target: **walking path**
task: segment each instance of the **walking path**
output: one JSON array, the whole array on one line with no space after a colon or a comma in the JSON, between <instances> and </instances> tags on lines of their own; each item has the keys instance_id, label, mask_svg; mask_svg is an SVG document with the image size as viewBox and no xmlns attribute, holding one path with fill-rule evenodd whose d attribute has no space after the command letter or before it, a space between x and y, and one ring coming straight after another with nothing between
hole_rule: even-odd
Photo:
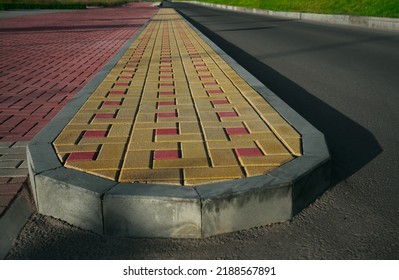
<instances>
[{"instance_id":1,"label":"walking path","mask_svg":"<svg viewBox=\"0 0 399 280\"><path fill-rule=\"evenodd\" d=\"M103 234L142 237L161 237L198 238L286 220L306 206L329 185L329 157L323 136L271 92L180 16L175 10L162 8L139 34L132 39L129 46L113 58L111 62L51 122L28 146L31 185L39 213L59 218L79 227Z\"/></svg>"},{"instance_id":2,"label":"walking path","mask_svg":"<svg viewBox=\"0 0 399 280\"><path fill-rule=\"evenodd\" d=\"M251 87L171 9L162 9L90 97L83 107L63 131L54 143L59 157L66 167L81 170L121 182L164 183L182 185L194 185L264 174L301 155L301 136Z\"/></svg>"},{"instance_id":3,"label":"walking path","mask_svg":"<svg viewBox=\"0 0 399 280\"><path fill-rule=\"evenodd\" d=\"M0 17L0 216L4 215L18 193L26 182L28 173L26 161L26 145L87 83L144 24L152 17L157 10L151 3L132 3L123 7L70 11L30 15L22 17L7 17L4 11Z\"/></svg>"}]
</instances>

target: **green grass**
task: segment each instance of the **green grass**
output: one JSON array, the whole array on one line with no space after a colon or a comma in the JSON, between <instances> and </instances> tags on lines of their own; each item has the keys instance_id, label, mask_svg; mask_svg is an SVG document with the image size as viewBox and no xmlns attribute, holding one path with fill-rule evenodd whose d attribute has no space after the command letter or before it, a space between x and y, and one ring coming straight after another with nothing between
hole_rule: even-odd
<instances>
[{"instance_id":1,"label":"green grass","mask_svg":"<svg viewBox=\"0 0 399 280\"><path fill-rule=\"evenodd\" d=\"M200 0L198 1L246 7L279 11L286 11L305 12L312 13L333 14L350 15L365 16L388 17L399 18L399 0Z\"/></svg>"},{"instance_id":2,"label":"green grass","mask_svg":"<svg viewBox=\"0 0 399 280\"><path fill-rule=\"evenodd\" d=\"M129 2L133 2L138 0L0 0L0 10L11 9L73 9L83 9L87 6L104 6L102 7L115 6L125 4Z\"/></svg>"}]
</instances>

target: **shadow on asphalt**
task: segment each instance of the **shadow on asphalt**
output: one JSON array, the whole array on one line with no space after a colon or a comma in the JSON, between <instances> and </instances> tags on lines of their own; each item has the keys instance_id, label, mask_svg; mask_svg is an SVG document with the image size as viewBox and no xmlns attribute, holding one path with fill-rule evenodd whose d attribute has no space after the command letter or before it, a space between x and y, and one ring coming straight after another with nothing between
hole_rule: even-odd
<instances>
[{"instance_id":1,"label":"shadow on asphalt","mask_svg":"<svg viewBox=\"0 0 399 280\"><path fill-rule=\"evenodd\" d=\"M315 127L325 135L332 159L332 186L333 186L346 179L366 165L381 153L382 149L378 142L372 133L318 98L311 94L294 82L290 80L259 60L223 38L186 15L176 7L174 7L177 11L207 37L216 44L248 71Z\"/></svg>"}]
</instances>

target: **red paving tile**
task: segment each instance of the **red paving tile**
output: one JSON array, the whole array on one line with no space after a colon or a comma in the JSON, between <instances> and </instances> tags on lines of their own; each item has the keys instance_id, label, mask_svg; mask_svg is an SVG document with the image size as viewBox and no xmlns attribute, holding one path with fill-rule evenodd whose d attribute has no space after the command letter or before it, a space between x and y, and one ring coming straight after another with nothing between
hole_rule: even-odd
<instances>
[{"instance_id":1,"label":"red paving tile","mask_svg":"<svg viewBox=\"0 0 399 280\"><path fill-rule=\"evenodd\" d=\"M232 112L219 112L217 113L219 117L219 118L230 117L234 117L238 116L236 112L234 111L230 111Z\"/></svg>"},{"instance_id":2,"label":"red paving tile","mask_svg":"<svg viewBox=\"0 0 399 280\"><path fill-rule=\"evenodd\" d=\"M237 156L242 157L250 157L259 156L263 156L263 155L262 151L258 148L236 148L235 150L237 154Z\"/></svg>"},{"instance_id":3,"label":"red paving tile","mask_svg":"<svg viewBox=\"0 0 399 280\"><path fill-rule=\"evenodd\" d=\"M158 8L150 7L151 3L132 3L124 7L84 10L28 16L21 18L12 18L0 19L0 142L29 141L63 108L118 51L149 18L153 16ZM27 179L26 177L0 177L0 216L4 213L12 199L19 191ZM96 157L96 153L76 153L69 156L68 161L79 160L77 161L91 160ZM107 132L101 131L88 131L83 137L105 137ZM120 106L123 101L114 101L102 104L106 106ZM136 70L125 70L124 74L131 78ZM119 82L116 86L124 86L129 84ZM114 115L104 116L95 117L115 117ZM110 94L119 94L114 91Z\"/></svg>"},{"instance_id":4,"label":"red paving tile","mask_svg":"<svg viewBox=\"0 0 399 280\"><path fill-rule=\"evenodd\" d=\"M0 207L7 207L10 202L11 202L14 196L12 195L0 195Z\"/></svg>"},{"instance_id":5,"label":"red paving tile","mask_svg":"<svg viewBox=\"0 0 399 280\"><path fill-rule=\"evenodd\" d=\"M179 132L177 128L158 128L160 129L155 129L155 135L178 135Z\"/></svg>"},{"instance_id":6,"label":"red paving tile","mask_svg":"<svg viewBox=\"0 0 399 280\"><path fill-rule=\"evenodd\" d=\"M151 3L132 3L123 7L95 9L27 16L22 18L12 18L0 19L0 142L25 141L31 140L69 101L116 53L151 16L156 12L158 8L150 7Z\"/></svg>"},{"instance_id":7,"label":"red paving tile","mask_svg":"<svg viewBox=\"0 0 399 280\"><path fill-rule=\"evenodd\" d=\"M159 108L159 106L172 106L176 105L176 102L174 101L160 101L157 103Z\"/></svg>"},{"instance_id":8,"label":"red paving tile","mask_svg":"<svg viewBox=\"0 0 399 280\"><path fill-rule=\"evenodd\" d=\"M173 118L177 117L177 113L175 112L165 112L161 113L157 113L157 117L160 118Z\"/></svg>"},{"instance_id":9,"label":"red paving tile","mask_svg":"<svg viewBox=\"0 0 399 280\"><path fill-rule=\"evenodd\" d=\"M24 183L8 183L4 184L0 184L0 195L13 195L17 193L21 188L23 184Z\"/></svg>"},{"instance_id":10,"label":"red paving tile","mask_svg":"<svg viewBox=\"0 0 399 280\"><path fill-rule=\"evenodd\" d=\"M97 154L96 152L73 152L75 153L71 153L68 158L67 161L71 162L76 161L90 161L95 159Z\"/></svg>"},{"instance_id":11,"label":"red paving tile","mask_svg":"<svg viewBox=\"0 0 399 280\"><path fill-rule=\"evenodd\" d=\"M238 135L249 134L248 130L245 128L238 127L236 128L225 128L227 134L230 135Z\"/></svg>"},{"instance_id":12,"label":"red paving tile","mask_svg":"<svg viewBox=\"0 0 399 280\"><path fill-rule=\"evenodd\" d=\"M231 103L229 101L225 99L220 99L222 100L213 100L210 102L214 105L218 105L227 104Z\"/></svg>"},{"instance_id":13,"label":"red paving tile","mask_svg":"<svg viewBox=\"0 0 399 280\"><path fill-rule=\"evenodd\" d=\"M172 159L178 159L180 156L180 154L178 150L160 150L158 151L154 151L153 159L155 160Z\"/></svg>"}]
</instances>

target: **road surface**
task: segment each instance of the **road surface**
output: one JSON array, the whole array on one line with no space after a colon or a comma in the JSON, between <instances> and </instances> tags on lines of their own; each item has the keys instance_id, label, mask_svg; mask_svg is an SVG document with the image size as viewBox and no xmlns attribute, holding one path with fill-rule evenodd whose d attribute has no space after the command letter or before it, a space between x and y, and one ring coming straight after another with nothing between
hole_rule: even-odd
<instances>
[{"instance_id":1,"label":"road surface","mask_svg":"<svg viewBox=\"0 0 399 280\"><path fill-rule=\"evenodd\" d=\"M177 3L169 4L177 9L206 35L318 129L325 134L332 157L333 181L331 189L310 206L297 215L292 221L199 240L145 239L136 239L103 237L78 229L60 221L37 214L33 216L25 227L8 257L12 259L66 259L246 259L399 259L398 217L399 209L399 129L399 32L378 31L362 28L339 26L219 10Z\"/></svg>"}]
</instances>

